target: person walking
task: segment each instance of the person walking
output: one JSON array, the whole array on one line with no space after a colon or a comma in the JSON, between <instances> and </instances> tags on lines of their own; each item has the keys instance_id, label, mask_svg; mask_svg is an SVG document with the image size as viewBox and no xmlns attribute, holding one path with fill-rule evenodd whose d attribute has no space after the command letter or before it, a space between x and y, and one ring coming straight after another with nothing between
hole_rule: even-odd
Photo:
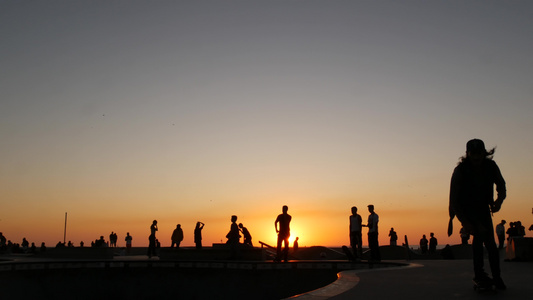
<instances>
[{"instance_id":1,"label":"person walking","mask_svg":"<svg viewBox=\"0 0 533 300\"><path fill-rule=\"evenodd\" d=\"M466 154L455 168L452 175L450 187L449 212L450 221L456 216L466 230L473 235L472 247L473 251L474 277L476 281L493 283L497 289L507 289L501 277L499 253L494 238L494 229L492 221L492 213L497 213L501 208L503 202L506 197L506 183L497 164L493 159L495 149L486 150L484 142L479 139L472 139L466 143ZM492 275L492 280L484 270L483 244L487 250L490 267ZM496 188L497 196L494 201L494 184Z\"/></svg>"}]
</instances>

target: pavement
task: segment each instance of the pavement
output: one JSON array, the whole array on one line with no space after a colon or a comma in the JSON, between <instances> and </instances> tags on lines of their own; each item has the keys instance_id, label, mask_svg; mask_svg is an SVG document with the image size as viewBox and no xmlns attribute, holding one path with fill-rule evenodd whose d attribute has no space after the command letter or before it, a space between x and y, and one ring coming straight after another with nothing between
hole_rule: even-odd
<instances>
[{"instance_id":1,"label":"pavement","mask_svg":"<svg viewBox=\"0 0 533 300\"><path fill-rule=\"evenodd\" d=\"M301 300L314 299L334 299L338 300L347 299L406 299L413 300L422 299L426 300L447 299L478 299L486 297L493 299L530 299L533 295L533 262L501 262L502 277L507 286L506 290L493 293L474 291L472 282L473 274L472 260L434 260L414 261L409 266L366 270L353 270L341 272L337 281L323 288L290 298ZM485 270L490 270L487 265Z\"/></svg>"}]
</instances>

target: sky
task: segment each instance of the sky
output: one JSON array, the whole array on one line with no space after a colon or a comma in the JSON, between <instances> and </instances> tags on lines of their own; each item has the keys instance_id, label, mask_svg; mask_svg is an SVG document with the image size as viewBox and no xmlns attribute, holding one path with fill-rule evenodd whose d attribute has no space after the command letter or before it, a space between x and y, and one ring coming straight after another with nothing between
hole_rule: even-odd
<instances>
[{"instance_id":1,"label":"sky","mask_svg":"<svg viewBox=\"0 0 533 300\"><path fill-rule=\"evenodd\" d=\"M533 117L533 22L531 1L394 1L351 1L299 0L273 1L103 1L28 1L0 0L0 231L10 240L21 243L23 237L39 245L42 241L51 246L63 240L67 212L66 240L78 244L117 232L121 247L127 231L133 236L133 246L147 246L151 220L159 220L158 240L169 247L172 230L180 223L185 232L184 246L192 246L195 222L204 221L203 245L225 242L232 214L250 230L256 246L259 241L276 245L274 222L283 205L289 205L292 237L299 236L300 246L339 246L348 244L348 218L354 205L366 221L368 204L373 204L380 219L380 244L388 244L388 231L393 226L401 240L407 234L410 244L417 244L422 235L434 232L440 244L460 243L457 219L453 237L446 237L450 177L470 138L482 138L488 148L496 147L495 158L507 183L508 197L494 220L520 221L527 227L533 223L533 159Z\"/></svg>"}]
</instances>

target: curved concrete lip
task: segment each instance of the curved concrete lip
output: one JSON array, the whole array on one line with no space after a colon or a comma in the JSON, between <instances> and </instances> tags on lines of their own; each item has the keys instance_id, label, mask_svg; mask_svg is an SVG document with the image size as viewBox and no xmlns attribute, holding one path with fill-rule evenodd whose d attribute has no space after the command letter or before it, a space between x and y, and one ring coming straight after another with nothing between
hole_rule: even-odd
<instances>
[{"instance_id":1,"label":"curved concrete lip","mask_svg":"<svg viewBox=\"0 0 533 300\"><path fill-rule=\"evenodd\" d=\"M358 273L367 272L382 271L404 269L423 267L424 266L420 264L411 263L405 266L392 267L372 269L352 270L342 271L338 273L338 279L334 282L324 287L311 291L301 294L290 297L285 299L313 300L320 299L327 299L336 296L345 292L355 287L359 283L360 279L357 275Z\"/></svg>"}]
</instances>

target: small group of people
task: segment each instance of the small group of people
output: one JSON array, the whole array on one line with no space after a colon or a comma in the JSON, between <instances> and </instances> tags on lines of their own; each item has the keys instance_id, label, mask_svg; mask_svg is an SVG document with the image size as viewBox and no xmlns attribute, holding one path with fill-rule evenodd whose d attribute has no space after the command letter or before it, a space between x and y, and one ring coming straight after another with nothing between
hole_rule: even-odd
<instances>
[{"instance_id":1,"label":"small group of people","mask_svg":"<svg viewBox=\"0 0 533 300\"><path fill-rule=\"evenodd\" d=\"M435 237L433 232L431 232L429 242L425 234L420 240L420 253L423 254L432 254L436 253L436 250L438 243L437 239Z\"/></svg>"},{"instance_id":2,"label":"small group of people","mask_svg":"<svg viewBox=\"0 0 533 300\"><path fill-rule=\"evenodd\" d=\"M242 245L249 247L253 247L251 234L245 226L241 223L237 224L238 217L235 215L231 215L231 222L230 229L226 236L227 240L226 244L229 245L231 253L230 259L235 259L239 258L239 252L241 233L243 234L243 241Z\"/></svg>"},{"instance_id":3,"label":"small group of people","mask_svg":"<svg viewBox=\"0 0 533 300\"><path fill-rule=\"evenodd\" d=\"M111 232L111 234L109 236L109 247L117 247L117 243L118 237L116 233L115 232Z\"/></svg>"},{"instance_id":4,"label":"small group of people","mask_svg":"<svg viewBox=\"0 0 533 300\"><path fill-rule=\"evenodd\" d=\"M499 244L499 249L503 249L505 240L506 240L505 236L507 233L507 240L509 241L513 238L518 238L526 236L525 228L522 224L521 221L517 221L509 223L509 227L506 231L505 228L506 220L501 220L500 224L497 224L495 229Z\"/></svg>"},{"instance_id":5,"label":"small group of people","mask_svg":"<svg viewBox=\"0 0 533 300\"><path fill-rule=\"evenodd\" d=\"M24 237L21 243L14 243L10 240L5 237L1 231L0 234L0 253L37 253L37 247L33 241L30 246L30 242ZM43 241L41 248L41 252L45 251L46 249Z\"/></svg>"},{"instance_id":6,"label":"small group of people","mask_svg":"<svg viewBox=\"0 0 533 300\"><path fill-rule=\"evenodd\" d=\"M182 230L181 224L177 224L171 236L171 248L174 248L175 245L177 250L178 248L179 250L180 245L184 238L183 228ZM194 238L195 248L199 250L201 250L203 246L202 245L202 231L205 225L203 222L198 221L195 226L194 233Z\"/></svg>"},{"instance_id":7,"label":"small group of people","mask_svg":"<svg viewBox=\"0 0 533 300\"><path fill-rule=\"evenodd\" d=\"M231 217L231 221L230 230L226 236L227 240L227 244L231 245L235 245L240 244L241 233L242 233L243 241L242 245L253 247L252 241L252 237L248 229L241 223L238 224L236 223L238 218L235 214Z\"/></svg>"},{"instance_id":8,"label":"small group of people","mask_svg":"<svg viewBox=\"0 0 533 300\"><path fill-rule=\"evenodd\" d=\"M526 235L525 228L522 224L521 221L517 221L509 223L509 228L506 232L508 236L508 240L509 239L517 237L523 237Z\"/></svg>"},{"instance_id":9,"label":"small group of people","mask_svg":"<svg viewBox=\"0 0 533 300\"><path fill-rule=\"evenodd\" d=\"M352 215L350 215L349 220L350 243L355 260L359 261L362 257L362 227L368 227L368 244L370 251L371 261L375 261L377 262L381 261L381 256L379 248L378 235L378 229L379 217L374 210L374 205L371 204L367 206L369 213L367 224L362 224L362 217L357 213L358 209L355 205L351 209ZM392 227L393 235L396 235L395 240L397 240L397 236Z\"/></svg>"},{"instance_id":10,"label":"small group of people","mask_svg":"<svg viewBox=\"0 0 533 300\"><path fill-rule=\"evenodd\" d=\"M153 220L152 224L150 227L149 243L147 255L151 258L153 256L157 256L158 249L162 247L159 241L156 237L156 232L158 231L157 220ZM171 236L171 248L174 248L179 249L180 245L184 238L183 228L182 230L181 224L177 224ZM194 231L194 241L196 249L201 250L202 248L202 230L205 225L203 222L197 221ZM131 237L128 232L126 240L128 246L128 240L131 248Z\"/></svg>"}]
</instances>

